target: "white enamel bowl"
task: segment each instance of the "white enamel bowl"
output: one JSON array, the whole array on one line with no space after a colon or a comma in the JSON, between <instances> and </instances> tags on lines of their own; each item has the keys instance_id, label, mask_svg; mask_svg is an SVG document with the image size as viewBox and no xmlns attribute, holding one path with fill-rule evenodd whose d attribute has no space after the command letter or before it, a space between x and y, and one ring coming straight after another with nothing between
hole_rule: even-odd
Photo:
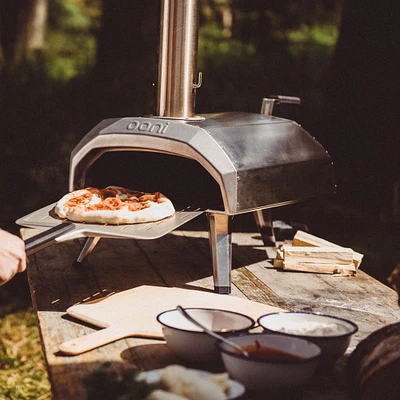
<instances>
[{"instance_id":1,"label":"white enamel bowl","mask_svg":"<svg viewBox=\"0 0 400 400\"><path fill-rule=\"evenodd\" d=\"M157 317L158 322L162 325L163 334L167 344L175 354L185 360L196 363L204 363L221 362L221 358L216 345L217 340L211 336L201 331L202 330L188 320L176 309L161 312ZM204 308L185 308L187 313L207 328L221 335L228 336L237 333L247 332L255 325L255 321L248 316L238 313L224 310Z\"/></svg>"},{"instance_id":2,"label":"white enamel bowl","mask_svg":"<svg viewBox=\"0 0 400 400\"><path fill-rule=\"evenodd\" d=\"M263 328L265 332L278 333L290 337L295 337L305 339L311 341L319 346L322 352L321 359L321 367L330 367L340 356L344 354L350 342L352 335L358 331L358 326L353 322L337 317L320 313L304 312L279 312L265 315L259 318L257 322Z\"/></svg>"},{"instance_id":3,"label":"white enamel bowl","mask_svg":"<svg viewBox=\"0 0 400 400\"><path fill-rule=\"evenodd\" d=\"M318 366L321 353L320 348L315 344L305 340L282 335L263 333L256 333L233 337L230 337L230 340L242 346L254 345L256 340L262 346L287 352L299 357L288 360L259 360L246 357L234 350L228 345L220 341L217 343L221 353L224 365L231 378L243 384L248 391L259 392L274 394L283 394L298 389L310 380Z\"/></svg>"}]
</instances>

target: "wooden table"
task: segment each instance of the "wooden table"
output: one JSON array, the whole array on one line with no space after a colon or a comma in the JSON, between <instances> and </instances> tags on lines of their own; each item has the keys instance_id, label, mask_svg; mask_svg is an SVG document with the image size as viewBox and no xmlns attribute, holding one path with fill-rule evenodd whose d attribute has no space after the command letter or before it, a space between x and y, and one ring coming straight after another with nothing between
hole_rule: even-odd
<instances>
[{"instance_id":1,"label":"wooden table","mask_svg":"<svg viewBox=\"0 0 400 400\"><path fill-rule=\"evenodd\" d=\"M80 267L72 266L84 242L77 240L53 245L31 256L28 271L28 275L34 307L36 311L54 399L85 399L85 389L81 380L106 360L116 365L145 370L157 369L173 363L183 363L171 353L164 341L136 338L121 340L77 356L66 356L59 353L58 346L65 341L93 332L94 328L68 318L65 312L68 307L83 300L144 285L169 286L195 289L200 288L214 289L207 231L178 230L157 240L141 241L122 239L102 239L89 257L88 264ZM347 358L358 342L374 331L386 325L400 321L400 310L397 304L397 293L361 271L354 277L349 277L297 272L283 272L273 268L258 233L233 233L232 296L237 296L287 309L317 311L347 318L358 324L360 330L353 337L347 352L335 365L332 370L320 376L300 393L296 393L295 399L348 399L344 377ZM25 239L39 232L32 229L23 229L22 234Z\"/></svg>"}]
</instances>

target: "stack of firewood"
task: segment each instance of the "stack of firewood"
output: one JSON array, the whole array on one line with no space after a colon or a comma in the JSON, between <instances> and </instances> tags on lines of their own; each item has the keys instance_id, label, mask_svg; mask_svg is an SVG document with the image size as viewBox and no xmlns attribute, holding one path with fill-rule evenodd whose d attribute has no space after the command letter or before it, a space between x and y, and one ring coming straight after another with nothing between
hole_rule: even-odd
<instances>
[{"instance_id":1,"label":"stack of firewood","mask_svg":"<svg viewBox=\"0 0 400 400\"><path fill-rule=\"evenodd\" d=\"M276 257L274 261L274 266L285 270L346 275L355 275L362 260L363 255L354 251L350 248L340 246L302 231L297 231L290 246L286 243L278 247Z\"/></svg>"}]
</instances>

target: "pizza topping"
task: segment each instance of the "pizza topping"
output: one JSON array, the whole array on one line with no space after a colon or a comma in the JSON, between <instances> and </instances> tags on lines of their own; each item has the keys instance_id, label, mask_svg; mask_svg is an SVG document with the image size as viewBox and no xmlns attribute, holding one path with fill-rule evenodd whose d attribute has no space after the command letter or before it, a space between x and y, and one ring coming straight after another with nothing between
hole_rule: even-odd
<instances>
[{"instance_id":1,"label":"pizza topping","mask_svg":"<svg viewBox=\"0 0 400 400\"><path fill-rule=\"evenodd\" d=\"M93 198L93 197L92 193L88 192L86 192L81 195L74 197L67 201L66 206L71 207L75 207L82 204L89 204Z\"/></svg>"},{"instance_id":2,"label":"pizza topping","mask_svg":"<svg viewBox=\"0 0 400 400\"><path fill-rule=\"evenodd\" d=\"M100 198L105 199L112 197L116 197L118 193L117 190L116 190L112 188L105 188L100 191Z\"/></svg>"},{"instance_id":3,"label":"pizza topping","mask_svg":"<svg viewBox=\"0 0 400 400\"><path fill-rule=\"evenodd\" d=\"M161 193L157 192L153 194L146 194L142 195L139 197L139 201L151 201L159 203L164 201L162 197Z\"/></svg>"},{"instance_id":4,"label":"pizza topping","mask_svg":"<svg viewBox=\"0 0 400 400\"><path fill-rule=\"evenodd\" d=\"M170 200L159 192L153 193L147 193L114 186L110 186L106 188L101 189L90 187L83 189L77 190L66 195L58 202L55 208L55 213L60 217L79 222L89 222L115 224L147 222L158 221L174 214L175 210Z\"/></svg>"}]
</instances>

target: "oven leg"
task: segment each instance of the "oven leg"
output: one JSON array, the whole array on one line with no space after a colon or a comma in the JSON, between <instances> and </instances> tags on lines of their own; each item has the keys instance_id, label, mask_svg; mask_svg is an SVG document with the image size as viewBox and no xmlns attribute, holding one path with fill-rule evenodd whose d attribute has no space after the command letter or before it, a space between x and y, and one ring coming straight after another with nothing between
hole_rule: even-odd
<instances>
[{"instance_id":1,"label":"oven leg","mask_svg":"<svg viewBox=\"0 0 400 400\"><path fill-rule=\"evenodd\" d=\"M78 257L74 263L74 265L80 265L89 255L97 244L100 239L100 237L88 237L85 242Z\"/></svg>"},{"instance_id":2,"label":"oven leg","mask_svg":"<svg viewBox=\"0 0 400 400\"><path fill-rule=\"evenodd\" d=\"M213 214L208 214L209 228L209 238L212 258L214 282L214 289L216 293L225 294L229 294L231 291L231 276L232 254L232 234L230 228L230 217L225 214Z\"/></svg>"},{"instance_id":3,"label":"oven leg","mask_svg":"<svg viewBox=\"0 0 400 400\"><path fill-rule=\"evenodd\" d=\"M253 212L254 217L259 231L261 235L263 242L265 246L275 246L276 242L273 226L273 222L271 212L269 209L265 209L259 210Z\"/></svg>"}]
</instances>

